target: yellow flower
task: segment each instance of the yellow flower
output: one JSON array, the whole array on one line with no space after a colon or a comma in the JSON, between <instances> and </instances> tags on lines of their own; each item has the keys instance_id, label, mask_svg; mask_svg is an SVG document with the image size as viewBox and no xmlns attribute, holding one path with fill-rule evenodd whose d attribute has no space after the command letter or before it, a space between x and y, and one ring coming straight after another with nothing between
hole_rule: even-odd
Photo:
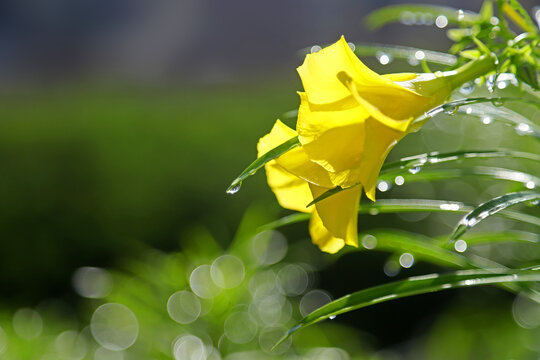
<instances>
[{"instance_id":1,"label":"yellow flower","mask_svg":"<svg viewBox=\"0 0 540 360\"><path fill-rule=\"evenodd\" d=\"M391 149L408 131L413 120L426 111L442 103L463 78L457 71L438 74L419 74L407 73L380 75L372 71L359 60L342 37L338 42L316 53L308 55L298 70L305 92L300 92L300 103L296 131L290 128L278 120L269 134L260 139L258 146L259 156L292 138L298 136L300 145L265 165L268 183L282 207L303 212L311 212L310 231L312 239L323 251L335 253L345 245L357 246L357 208L363 187L368 198L374 201L377 178L384 160ZM306 208L306 205L326 191L337 186L347 189Z\"/></svg>"}]
</instances>

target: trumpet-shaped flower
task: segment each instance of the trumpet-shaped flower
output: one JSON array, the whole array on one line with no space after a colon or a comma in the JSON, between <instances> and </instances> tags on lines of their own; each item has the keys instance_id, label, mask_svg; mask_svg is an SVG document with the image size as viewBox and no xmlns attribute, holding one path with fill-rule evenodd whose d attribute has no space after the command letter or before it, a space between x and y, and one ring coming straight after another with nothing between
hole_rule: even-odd
<instances>
[{"instance_id":1,"label":"trumpet-shaped flower","mask_svg":"<svg viewBox=\"0 0 540 360\"><path fill-rule=\"evenodd\" d=\"M436 75L407 73L380 75L372 71L359 60L342 37L338 42L316 53L308 55L298 70L305 92L301 92L296 132L278 120L269 134L260 139L257 147L260 156L297 135L301 145L265 164L268 183L282 206L289 209L312 213L310 232L312 239L323 251L334 253L347 244L357 247L357 207L363 189L369 199L375 201L376 182L382 165L392 147L409 131L412 121L426 111L442 103L456 86L465 81L462 73L454 71ZM307 209L306 205L326 191L340 185L345 190L318 202Z\"/></svg>"}]
</instances>

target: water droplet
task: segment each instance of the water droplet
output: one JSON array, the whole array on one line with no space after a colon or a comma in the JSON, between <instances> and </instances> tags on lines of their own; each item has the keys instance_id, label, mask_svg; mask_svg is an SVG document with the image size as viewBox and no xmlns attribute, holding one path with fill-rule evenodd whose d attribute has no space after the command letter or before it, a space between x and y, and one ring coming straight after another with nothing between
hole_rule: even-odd
<instances>
[{"instance_id":1,"label":"water droplet","mask_svg":"<svg viewBox=\"0 0 540 360\"><path fill-rule=\"evenodd\" d=\"M394 180L395 184L399 186L403 185L405 181L404 177L402 176L396 176Z\"/></svg>"},{"instance_id":2,"label":"water droplet","mask_svg":"<svg viewBox=\"0 0 540 360\"><path fill-rule=\"evenodd\" d=\"M415 52L415 55L414 55L417 60L421 60L425 59L425 55L424 51L420 50L419 50Z\"/></svg>"},{"instance_id":3,"label":"water droplet","mask_svg":"<svg viewBox=\"0 0 540 360\"><path fill-rule=\"evenodd\" d=\"M361 242L363 247L370 250L375 248L377 244L377 240L376 239L373 235L366 235L362 238Z\"/></svg>"},{"instance_id":4,"label":"water droplet","mask_svg":"<svg viewBox=\"0 0 540 360\"><path fill-rule=\"evenodd\" d=\"M490 18L490 21L491 25L498 25L499 23L499 18L494 16Z\"/></svg>"},{"instance_id":5,"label":"water droplet","mask_svg":"<svg viewBox=\"0 0 540 360\"><path fill-rule=\"evenodd\" d=\"M469 95L474 91L475 87L474 82L466 82L460 87L459 92L464 95Z\"/></svg>"},{"instance_id":6,"label":"water droplet","mask_svg":"<svg viewBox=\"0 0 540 360\"><path fill-rule=\"evenodd\" d=\"M240 190L242 183L240 182L239 184L233 185L226 190L226 193L231 195L235 194Z\"/></svg>"},{"instance_id":7,"label":"water droplet","mask_svg":"<svg viewBox=\"0 0 540 360\"><path fill-rule=\"evenodd\" d=\"M460 205L458 204L448 203L444 203L439 206L441 210L450 211L456 211L460 210Z\"/></svg>"},{"instance_id":8,"label":"water droplet","mask_svg":"<svg viewBox=\"0 0 540 360\"><path fill-rule=\"evenodd\" d=\"M385 192L389 190L391 186L388 182L384 181L379 181L379 183L377 185L377 189L382 192Z\"/></svg>"},{"instance_id":9,"label":"water droplet","mask_svg":"<svg viewBox=\"0 0 540 360\"><path fill-rule=\"evenodd\" d=\"M454 247L457 252L463 253L467 248L467 243L463 240L459 239L461 240L457 240L454 244Z\"/></svg>"},{"instance_id":10,"label":"water droplet","mask_svg":"<svg viewBox=\"0 0 540 360\"><path fill-rule=\"evenodd\" d=\"M404 253L400 256L399 261L400 265L404 268L411 268L414 263L414 258L412 254L408 253Z\"/></svg>"},{"instance_id":11,"label":"water droplet","mask_svg":"<svg viewBox=\"0 0 540 360\"><path fill-rule=\"evenodd\" d=\"M464 11L461 9L460 8L457 12L457 19L458 21L462 21L464 18Z\"/></svg>"},{"instance_id":12,"label":"water droplet","mask_svg":"<svg viewBox=\"0 0 540 360\"><path fill-rule=\"evenodd\" d=\"M492 123L493 122L493 118L489 116L483 116L481 121L484 125L488 125Z\"/></svg>"},{"instance_id":13,"label":"water droplet","mask_svg":"<svg viewBox=\"0 0 540 360\"><path fill-rule=\"evenodd\" d=\"M486 79L486 87L491 94L494 91L495 75L489 75Z\"/></svg>"},{"instance_id":14,"label":"water droplet","mask_svg":"<svg viewBox=\"0 0 540 360\"><path fill-rule=\"evenodd\" d=\"M507 81L497 81L497 88L501 90L505 88L509 85L509 82Z\"/></svg>"},{"instance_id":15,"label":"water droplet","mask_svg":"<svg viewBox=\"0 0 540 360\"><path fill-rule=\"evenodd\" d=\"M329 316L330 321L331 320L334 320L336 317L336 315L331 315L333 316Z\"/></svg>"},{"instance_id":16,"label":"water droplet","mask_svg":"<svg viewBox=\"0 0 540 360\"><path fill-rule=\"evenodd\" d=\"M443 106L444 110L444 113L448 115L455 115L458 111L458 107L454 105L450 105L448 106Z\"/></svg>"},{"instance_id":17,"label":"water droplet","mask_svg":"<svg viewBox=\"0 0 540 360\"><path fill-rule=\"evenodd\" d=\"M435 25L439 28L444 28L448 25L448 21L447 17L443 15L440 15L436 17L435 21Z\"/></svg>"},{"instance_id":18,"label":"water droplet","mask_svg":"<svg viewBox=\"0 0 540 360\"><path fill-rule=\"evenodd\" d=\"M533 133L533 131L529 124L523 123L519 123L515 128L516 133L519 135L527 135Z\"/></svg>"},{"instance_id":19,"label":"water droplet","mask_svg":"<svg viewBox=\"0 0 540 360\"><path fill-rule=\"evenodd\" d=\"M382 65L386 65L392 62L393 58L391 55L383 52L377 52L376 56L379 61Z\"/></svg>"},{"instance_id":20,"label":"water droplet","mask_svg":"<svg viewBox=\"0 0 540 360\"><path fill-rule=\"evenodd\" d=\"M537 186L536 185L534 181L529 181L525 183L525 187L529 189L533 189Z\"/></svg>"},{"instance_id":21,"label":"water droplet","mask_svg":"<svg viewBox=\"0 0 540 360\"><path fill-rule=\"evenodd\" d=\"M125 305L117 303L107 303L97 308L91 318L91 332L95 340L103 347L110 350L117 351L123 350L128 348L134 344L138 336L139 330L139 326L137 318L133 312Z\"/></svg>"},{"instance_id":22,"label":"water droplet","mask_svg":"<svg viewBox=\"0 0 540 360\"><path fill-rule=\"evenodd\" d=\"M419 166L414 167L407 170L413 175L416 174L420 172L422 168Z\"/></svg>"},{"instance_id":23,"label":"water droplet","mask_svg":"<svg viewBox=\"0 0 540 360\"><path fill-rule=\"evenodd\" d=\"M320 51L321 49L322 51L322 47L318 45L315 45L311 47L310 52L312 53L316 53Z\"/></svg>"},{"instance_id":24,"label":"water droplet","mask_svg":"<svg viewBox=\"0 0 540 360\"><path fill-rule=\"evenodd\" d=\"M494 98L491 102L493 105L498 107L503 106L505 102L504 103L504 99L498 98Z\"/></svg>"},{"instance_id":25,"label":"water droplet","mask_svg":"<svg viewBox=\"0 0 540 360\"><path fill-rule=\"evenodd\" d=\"M354 52L355 50L355 44L351 42L349 42L347 43L349 47L351 50L352 51Z\"/></svg>"}]
</instances>

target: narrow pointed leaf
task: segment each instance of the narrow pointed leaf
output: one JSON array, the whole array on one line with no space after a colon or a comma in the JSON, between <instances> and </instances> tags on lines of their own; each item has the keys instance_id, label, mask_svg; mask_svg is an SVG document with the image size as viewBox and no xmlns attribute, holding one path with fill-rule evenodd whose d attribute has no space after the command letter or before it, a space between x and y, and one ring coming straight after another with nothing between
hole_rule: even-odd
<instances>
[{"instance_id":1,"label":"narrow pointed leaf","mask_svg":"<svg viewBox=\"0 0 540 360\"><path fill-rule=\"evenodd\" d=\"M371 29L376 29L390 23L400 21L404 23L412 25L416 23L415 17L418 13L431 15L433 19L440 15L444 16L452 23L458 23L469 25L474 23L480 20L480 15L472 12L462 10L458 14L458 9L443 6L408 4L401 4L399 5L387 6L379 9L369 14L365 19L367 26ZM461 15L459 19L457 15Z\"/></svg>"},{"instance_id":2,"label":"narrow pointed leaf","mask_svg":"<svg viewBox=\"0 0 540 360\"><path fill-rule=\"evenodd\" d=\"M262 167L268 162L276 158L290 150L299 145L298 136L287 141L273 149L269 151L257 159L252 163L233 181L227 190L227 193L236 193L241 185L243 180L250 176L255 174L256 171Z\"/></svg>"},{"instance_id":3,"label":"narrow pointed leaf","mask_svg":"<svg viewBox=\"0 0 540 360\"><path fill-rule=\"evenodd\" d=\"M423 166L427 163L432 164L437 164L468 159L491 158L502 158L525 159L536 161L540 161L540 155L532 153L498 150L467 150L463 151L460 151L445 153L434 152L407 157L396 161L384 164L380 173L384 173L399 169L407 168L411 169L419 166Z\"/></svg>"},{"instance_id":4,"label":"narrow pointed leaf","mask_svg":"<svg viewBox=\"0 0 540 360\"><path fill-rule=\"evenodd\" d=\"M431 63L449 66L455 65L457 62L457 57L453 55L441 52L434 51L405 46L378 44L367 44L355 43L355 53L360 56L377 56L382 53L394 59L401 59L408 60L414 57L417 52L420 51L424 54L424 61Z\"/></svg>"},{"instance_id":5,"label":"narrow pointed leaf","mask_svg":"<svg viewBox=\"0 0 540 360\"><path fill-rule=\"evenodd\" d=\"M418 199L380 199L373 203L368 203L360 204L358 210L359 214L399 213L416 212L438 212L467 213L473 210L475 207L459 202L440 200ZM309 220L312 215L307 213L295 213L259 227L259 231L271 230L296 223ZM533 225L540 226L540 218L519 212L504 210L497 214L508 219L519 221Z\"/></svg>"},{"instance_id":6,"label":"narrow pointed leaf","mask_svg":"<svg viewBox=\"0 0 540 360\"><path fill-rule=\"evenodd\" d=\"M285 340L293 333L305 327L331 317L361 308L380 303L405 297L455 288L493 284L497 284L513 282L529 282L540 281L540 270L509 270L475 270L459 271L447 274L433 274L409 278L407 279L373 287L350 294L336 300L316 310L302 319L298 324L289 330L276 346Z\"/></svg>"},{"instance_id":7,"label":"narrow pointed leaf","mask_svg":"<svg viewBox=\"0 0 540 360\"><path fill-rule=\"evenodd\" d=\"M540 192L530 191L522 191L524 192L509 193L490 200L480 205L461 219L451 236L451 240L456 240L467 231L489 216L493 215L500 211L517 204L525 202L540 200Z\"/></svg>"}]
</instances>

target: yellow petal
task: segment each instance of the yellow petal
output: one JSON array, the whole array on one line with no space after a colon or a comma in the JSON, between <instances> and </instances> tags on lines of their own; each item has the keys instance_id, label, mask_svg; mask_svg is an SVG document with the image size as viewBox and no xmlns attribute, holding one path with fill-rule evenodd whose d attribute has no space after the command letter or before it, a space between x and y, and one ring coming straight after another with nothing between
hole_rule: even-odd
<instances>
[{"instance_id":1,"label":"yellow petal","mask_svg":"<svg viewBox=\"0 0 540 360\"><path fill-rule=\"evenodd\" d=\"M313 200L313 198L308 183L285 170L274 161L270 161L265 166L267 180L268 184L272 190L281 206L288 209L303 212L308 212L312 211L305 206Z\"/></svg>"},{"instance_id":2,"label":"yellow petal","mask_svg":"<svg viewBox=\"0 0 540 360\"><path fill-rule=\"evenodd\" d=\"M361 191L361 186L357 186L343 191L318 202L315 205L316 211L321 220L324 227L333 237L343 240L345 244L357 246L357 229L358 207ZM329 189L319 187L309 184L314 198L318 197Z\"/></svg>"},{"instance_id":3,"label":"yellow petal","mask_svg":"<svg viewBox=\"0 0 540 360\"><path fill-rule=\"evenodd\" d=\"M317 164L310 160L302 147L296 147L275 159L277 164L290 173L304 180L317 185L330 188L334 186L330 179L327 171ZM261 138L257 146L259 157L265 153L297 135L296 131L293 130L284 124L278 119L270 133Z\"/></svg>"},{"instance_id":4,"label":"yellow petal","mask_svg":"<svg viewBox=\"0 0 540 360\"><path fill-rule=\"evenodd\" d=\"M309 230L313 243L318 246L323 251L329 253L335 253L339 251L344 245L344 240L335 237L331 234L328 231L324 226L319 216L315 210L310 220Z\"/></svg>"},{"instance_id":5,"label":"yellow petal","mask_svg":"<svg viewBox=\"0 0 540 360\"><path fill-rule=\"evenodd\" d=\"M349 47L343 36L339 41L323 49L316 53L307 55L303 64L297 69L302 81L305 90L308 95L310 102L314 104L321 104L335 102L340 100L350 95L349 90L337 79L337 74L343 71L350 73L354 80L362 85L371 85L394 86L392 81L388 80L374 72L362 63Z\"/></svg>"},{"instance_id":6,"label":"yellow petal","mask_svg":"<svg viewBox=\"0 0 540 360\"><path fill-rule=\"evenodd\" d=\"M359 172L361 175L361 181L365 188L366 195L373 201L375 201L375 192L377 180L380 170L391 148L406 134L388 127L373 118L369 118L366 122L366 139L363 158L360 164Z\"/></svg>"},{"instance_id":7,"label":"yellow petal","mask_svg":"<svg viewBox=\"0 0 540 360\"><path fill-rule=\"evenodd\" d=\"M311 104L304 93L299 93L301 100L299 111L297 127L300 141L305 152L310 159L329 171L334 172L342 171L357 166L362 157L364 137L364 122L370 115L350 96L337 103L322 105Z\"/></svg>"},{"instance_id":8,"label":"yellow petal","mask_svg":"<svg viewBox=\"0 0 540 360\"><path fill-rule=\"evenodd\" d=\"M414 79L418 77L418 73L394 73L392 74L385 74L381 75L381 76L390 80L394 82L398 82L409 81Z\"/></svg>"}]
</instances>

